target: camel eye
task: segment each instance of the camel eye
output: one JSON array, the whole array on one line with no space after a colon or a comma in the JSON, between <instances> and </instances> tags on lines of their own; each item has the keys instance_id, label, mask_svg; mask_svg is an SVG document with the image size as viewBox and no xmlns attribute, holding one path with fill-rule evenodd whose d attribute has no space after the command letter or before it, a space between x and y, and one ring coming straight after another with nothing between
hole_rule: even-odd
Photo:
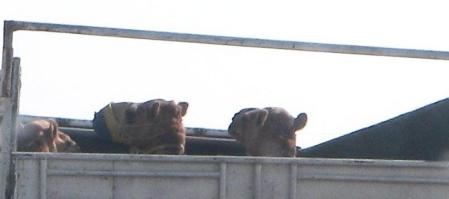
<instances>
[{"instance_id":1,"label":"camel eye","mask_svg":"<svg viewBox=\"0 0 449 199\"><path fill-rule=\"evenodd\" d=\"M32 148L36 148L42 146L43 144L44 143L40 140L36 140L34 141L30 143L29 143L28 147Z\"/></svg>"},{"instance_id":2,"label":"camel eye","mask_svg":"<svg viewBox=\"0 0 449 199\"><path fill-rule=\"evenodd\" d=\"M241 117L242 123L247 124L245 123L251 122L251 118L248 116L246 115L244 115Z\"/></svg>"},{"instance_id":3,"label":"camel eye","mask_svg":"<svg viewBox=\"0 0 449 199\"><path fill-rule=\"evenodd\" d=\"M294 134L290 133L282 133L279 135L280 139L284 140L293 139L294 138Z\"/></svg>"}]
</instances>

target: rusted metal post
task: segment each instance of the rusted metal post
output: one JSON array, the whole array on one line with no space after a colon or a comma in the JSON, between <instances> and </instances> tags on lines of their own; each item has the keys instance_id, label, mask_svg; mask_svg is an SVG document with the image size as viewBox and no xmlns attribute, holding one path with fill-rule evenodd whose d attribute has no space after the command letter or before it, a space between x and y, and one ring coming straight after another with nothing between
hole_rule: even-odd
<instances>
[{"instance_id":1,"label":"rusted metal post","mask_svg":"<svg viewBox=\"0 0 449 199\"><path fill-rule=\"evenodd\" d=\"M16 151L16 134L15 129L17 116L18 114L20 91L21 84L20 79L21 70L20 67L20 58L13 58L12 61L11 73L12 74L8 75L11 79L10 85L12 86L10 90L11 97L0 97L1 115L0 131L1 141L1 155L0 159L2 168L1 174L1 193L5 198L9 199L14 197L15 185L16 178L15 177L15 162L12 156L12 152Z\"/></svg>"},{"instance_id":2,"label":"rusted metal post","mask_svg":"<svg viewBox=\"0 0 449 199\"><path fill-rule=\"evenodd\" d=\"M17 150L17 140L16 129L15 127L17 122L19 110L20 95L22 83L21 82L21 62L20 58L16 57L13 58L12 76L12 80L11 99L13 103L12 110L13 110L12 115L12 120L13 124L11 132L11 140L10 144L13 152Z\"/></svg>"},{"instance_id":3,"label":"rusted metal post","mask_svg":"<svg viewBox=\"0 0 449 199\"><path fill-rule=\"evenodd\" d=\"M1 120L0 125L0 139L1 143L0 148L1 152L0 153L0 191L0 198L6 198L6 193L9 170L11 162L11 147L9 142L10 138L10 117L11 107L11 102L10 98L0 97L0 116Z\"/></svg>"},{"instance_id":4,"label":"rusted metal post","mask_svg":"<svg viewBox=\"0 0 449 199\"><path fill-rule=\"evenodd\" d=\"M9 97L11 94L11 70L12 66L13 50L12 45L14 28L13 27L14 22L6 21L4 23L3 52L2 55L2 59L1 92L1 96L4 97Z\"/></svg>"},{"instance_id":5,"label":"rusted metal post","mask_svg":"<svg viewBox=\"0 0 449 199\"><path fill-rule=\"evenodd\" d=\"M16 135L17 118L19 111L20 92L21 86L21 73L20 58L13 58L12 67L11 86L11 115L10 138L9 142L10 148L9 155L10 153L10 161L8 177L5 193L6 197L4 198L14 198L16 178L15 169L15 159L11 154L17 150L17 133Z\"/></svg>"},{"instance_id":6,"label":"rusted metal post","mask_svg":"<svg viewBox=\"0 0 449 199\"><path fill-rule=\"evenodd\" d=\"M12 159L11 153L14 149L15 145L11 143L11 140L15 138L11 132L14 126L16 111L14 114L14 107L17 107L17 101L14 101L11 97L11 91L13 71L12 72L13 64L13 51L12 44L14 27L12 22L5 21L4 24L3 49L2 56L2 61L0 95L0 198L13 198L15 178L11 178L11 174L14 175L14 163ZM17 65L20 62L16 62Z\"/></svg>"}]
</instances>

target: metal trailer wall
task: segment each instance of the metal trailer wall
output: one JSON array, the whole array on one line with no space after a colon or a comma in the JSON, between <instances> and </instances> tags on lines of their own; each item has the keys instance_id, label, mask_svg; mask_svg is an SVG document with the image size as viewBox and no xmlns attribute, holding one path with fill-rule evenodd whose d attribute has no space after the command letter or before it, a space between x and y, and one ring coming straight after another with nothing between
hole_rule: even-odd
<instances>
[{"instance_id":1,"label":"metal trailer wall","mask_svg":"<svg viewBox=\"0 0 449 199\"><path fill-rule=\"evenodd\" d=\"M62 154L40 153L16 153L17 165L17 198L26 199L39 199L81 198L85 199L110 198L174 198L197 199L223 199L227 198L238 199L308 198L313 199L343 198L348 199L372 199L381 198L410 199L447 198L449 194L449 164L445 162L354 160L291 158L274 158L207 156L110 155L96 154Z\"/></svg>"},{"instance_id":2,"label":"metal trailer wall","mask_svg":"<svg viewBox=\"0 0 449 199\"><path fill-rule=\"evenodd\" d=\"M449 52L424 50L329 44L231 37L123 29L11 21L5 21L4 25L0 99L0 164L0 198L12 198L15 189L17 198L181 198L350 198L445 198L449 195L447 187L448 183L447 165L442 163L383 161L290 159L274 158L161 156L69 154L49 154L15 153L15 126L19 108L20 84L20 63L18 58L14 58L13 47L13 32L24 30L144 39L263 48L385 56L449 60ZM17 185L14 177L17 168Z\"/></svg>"}]
</instances>

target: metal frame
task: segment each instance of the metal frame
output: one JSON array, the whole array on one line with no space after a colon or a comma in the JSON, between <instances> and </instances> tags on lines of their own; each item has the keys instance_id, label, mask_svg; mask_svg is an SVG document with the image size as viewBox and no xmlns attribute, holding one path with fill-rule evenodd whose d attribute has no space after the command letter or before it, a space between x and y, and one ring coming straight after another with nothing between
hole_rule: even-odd
<instances>
[{"instance_id":1,"label":"metal frame","mask_svg":"<svg viewBox=\"0 0 449 199\"><path fill-rule=\"evenodd\" d=\"M111 28L87 26L65 25L59 24L39 23L15 21L5 21L5 30L11 32L11 39L7 38L7 42L12 41L12 32L19 30L39 31L91 35L141 39L197 43L223 45L247 47L266 48L292 50L323 52L351 54L385 56L416 58L449 60L449 52L445 51L439 51L395 48L375 47L367 46L331 44L307 42L291 41L275 40L251 38L220 36L180 33L153 31Z\"/></svg>"},{"instance_id":2,"label":"metal frame","mask_svg":"<svg viewBox=\"0 0 449 199\"><path fill-rule=\"evenodd\" d=\"M306 51L366 55L415 58L444 60L449 60L449 51L419 50L415 49L393 48L378 47L354 45L346 45L306 42L276 40L249 38L221 36L194 34L138 30L100 27L42 23L15 21L4 21L3 55L2 64L2 90L1 95L5 97L9 97L11 88L11 79L10 74L13 56L13 33L20 30L31 31L39 31L61 33L104 36L140 39L170 41L209 44L248 47L280 49Z\"/></svg>"},{"instance_id":3,"label":"metal frame","mask_svg":"<svg viewBox=\"0 0 449 199\"><path fill-rule=\"evenodd\" d=\"M0 107L3 111L1 124L0 143L1 148L0 159L7 170L1 171L0 186L0 194L6 198L13 197L10 192L14 190L14 179L9 178L14 172L14 160L12 156L15 150L15 128L18 111L18 107L20 87L20 62L13 58L13 33L20 30L31 31L38 31L103 36L155 40L196 43L248 47L279 49L319 52L382 56L415 58L445 60L449 60L449 52L445 51L440 51L409 49L376 47L352 45L345 45L318 43L247 38L193 34L151 31L97 27L28 22L18 21L5 21L4 26L1 82L1 96ZM292 164L292 173L297 173L297 169ZM225 192L220 192L220 198L225 198ZM221 169L226 171L226 164L222 164ZM257 171L260 169L256 162ZM118 158L115 156L104 156L109 157ZM41 162L44 167L46 162ZM19 68L18 72L13 70ZM357 178L353 180L361 180ZM226 187L219 187L223 189Z\"/></svg>"}]
</instances>

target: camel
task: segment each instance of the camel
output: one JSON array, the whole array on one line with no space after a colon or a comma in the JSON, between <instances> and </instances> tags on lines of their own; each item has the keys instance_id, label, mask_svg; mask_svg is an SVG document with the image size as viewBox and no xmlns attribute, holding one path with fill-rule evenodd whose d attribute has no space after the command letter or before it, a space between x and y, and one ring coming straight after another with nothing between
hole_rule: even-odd
<instances>
[{"instance_id":1,"label":"camel","mask_svg":"<svg viewBox=\"0 0 449 199\"><path fill-rule=\"evenodd\" d=\"M17 151L38 152L80 152L80 149L76 142L73 141L68 135L61 131L59 129L57 122L53 120L35 120L25 124L19 124L17 127Z\"/></svg>"},{"instance_id":2,"label":"camel","mask_svg":"<svg viewBox=\"0 0 449 199\"><path fill-rule=\"evenodd\" d=\"M301 113L295 118L290 115L285 109L278 107L268 107L263 109L255 108L246 108L241 110L234 115L228 129L229 134L244 146L248 155L255 156L293 157L296 155L296 131L303 129L305 126L307 121L307 117L306 113Z\"/></svg>"},{"instance_id":3,"label":"camel","mask_svg":"<svg viewBox=\"0 0 449 199\"><path fill-rule=\"evenodd\" d=\"M185 116L188 108L188 102L182 102L176 103L173 101L167 101L163 99L156 99L140 103L125 102L117 103L112 103L106 106L96 113L93 121L94 129L98 136L111 141L128 146L130 153L157 154L172 154L174 155L183 154L185 150L185 131L182 120L183 116Z\"/></svg>"}]
</instances>

